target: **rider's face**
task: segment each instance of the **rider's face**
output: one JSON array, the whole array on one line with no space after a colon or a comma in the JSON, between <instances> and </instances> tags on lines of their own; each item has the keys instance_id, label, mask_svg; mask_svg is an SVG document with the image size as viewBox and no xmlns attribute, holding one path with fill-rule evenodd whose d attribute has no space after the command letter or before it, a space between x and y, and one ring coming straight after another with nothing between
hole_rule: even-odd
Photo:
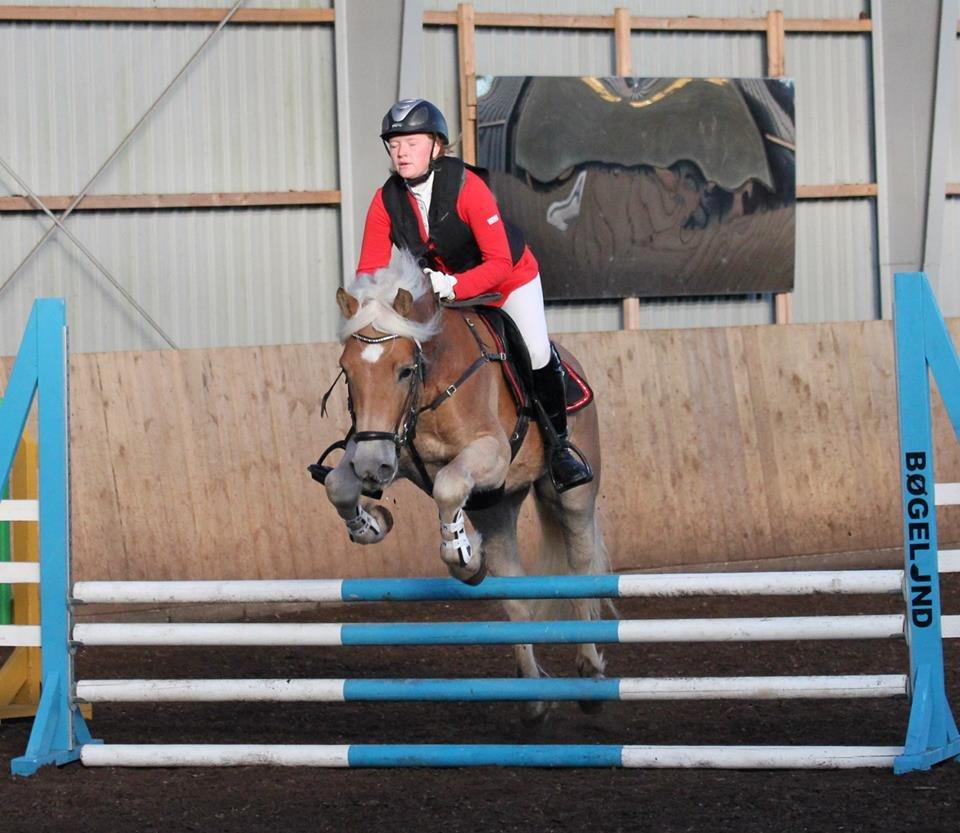
<instances>
[{"instance_id":1,"label":"rider's face","mask_svg":"<svg viewBox=\"0 0 960 833\"><path fill-rule=\"evenodd\" d=\"M423 175L427 172L431 159L436 157L440 151L439 145L431 134L411 134L390 137L387 143L389 155L394 168L403 179L412 179Z\"/></svg>"}]
</instances>

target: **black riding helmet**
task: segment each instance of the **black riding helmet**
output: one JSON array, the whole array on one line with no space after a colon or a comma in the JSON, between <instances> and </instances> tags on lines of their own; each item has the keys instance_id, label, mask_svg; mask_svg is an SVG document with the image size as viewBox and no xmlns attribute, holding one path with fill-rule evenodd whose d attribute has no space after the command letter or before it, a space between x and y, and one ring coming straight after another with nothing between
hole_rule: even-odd
<instances>
[{"instance_id":1,"label":"black riding helmet","mask_svg":"<svg viewBox=\"0 0 960 833\"><path fill-rule=\"evenodd\" d=\"M423 99L404 99L395 103L383 118L380 138L386 142L391 136L424 133L437 135L444 144L449 144L447 123L441 111L432 103Z\"/></svg>"}]
</instances>

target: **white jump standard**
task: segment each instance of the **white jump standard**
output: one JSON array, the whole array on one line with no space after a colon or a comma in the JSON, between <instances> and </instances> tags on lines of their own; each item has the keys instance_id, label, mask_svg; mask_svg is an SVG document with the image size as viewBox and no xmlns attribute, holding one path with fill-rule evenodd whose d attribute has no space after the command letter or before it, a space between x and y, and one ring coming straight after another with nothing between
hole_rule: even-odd
<instances>
[{"instance_id":1,"label":"white jump standard","mask_svg":"<svg viewBox=\"0 0 960 833\"><path fill-rule=\"evenodd\" d=\"M960 616L943 617L940 609L939 573L960 568L957 552L938 562L935 505L950 500L951 488L934 489L927 363L934 371L944 403L960 436L960 364L925 277L910 273L896 278L896 331L905 543L904 570L731 574L490 578L474 588L449 579L159 582L70 582L67 444L67 360L63 301L36 302L0 410L0 486L5 482L34 393L39 392L40 481L42 698L27 750L11 764L14 774L30 775L43 765L80 760L87 766L199 766L440 767L490 765L553 767L846 768L881 767L907 773L960 755L960 738L945 694L942 638L960 635ZM904 744L883 746L725 746L382 744L316 745L103 744L92 739L79 709L85 702L382 701L405 700L637 700L859 698L910 697L910 720ZM910 648L910 674L745 677L581 679L446 679L75 680L72 650L75 645L374 645L803 640L905 638ZM781 595L814 594L903 594L906 613L890 615L677 620L343 624L167 623L73 623L75 606L86 604L484 599L489 598L617 598L630 596ZM36 644L38 633L21 628L4 630L0 644ZM11 580L37 581L36 572L23 570Z\"/></svg>"}]
</instances>

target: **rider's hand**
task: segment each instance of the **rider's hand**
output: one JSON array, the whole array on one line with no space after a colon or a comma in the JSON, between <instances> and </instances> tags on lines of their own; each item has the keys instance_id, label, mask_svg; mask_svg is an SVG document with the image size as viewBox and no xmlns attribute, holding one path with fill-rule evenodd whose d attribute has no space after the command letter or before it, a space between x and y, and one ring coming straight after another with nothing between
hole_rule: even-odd
<instances>
[{"instance_id":1,"label":"rider's hand","mask_svg":"<svg viewBox=\"0 0 960 833\"><path fill-rule=\"evenodd\" d=\"M454 287L457 283L457 278L451 275L428 268L423 271L429 276L432 286L433 292L437 294L441 299L448 300L452 300L455 298Z\"/></svg>"}]
</instances>

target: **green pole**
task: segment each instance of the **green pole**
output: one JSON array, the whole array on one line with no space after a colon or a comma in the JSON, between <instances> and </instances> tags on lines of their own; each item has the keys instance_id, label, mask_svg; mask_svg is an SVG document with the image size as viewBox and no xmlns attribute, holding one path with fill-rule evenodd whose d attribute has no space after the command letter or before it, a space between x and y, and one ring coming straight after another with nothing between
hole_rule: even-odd
<instances>
[{"instance_id":1,"label":"green pole","mask_svg":"<svg viewBox=\"0 0 960 833\"><path fill-rule=\"evenodd\" d=\"M11 587L7 584L0 584L0 625L9 625L12 621ZM6 522L0 522L0 562L7 562L11 560L10 545L10 524ZM7 488L3 489L2 499L7 497Z\"/></svg>"},{"instance_id":2,"label":"green pole","mask_svg":"<svg viewBox=\"0 0 960 833\"><path fill-rule=\"evenodd\" d=\"M12 614L11 587L7 584L0 584L0 625L9 625L12 621ZM7 562L11 560L10 536L10 524L6 522L0 522L0 562ZM0 499L5 499L9 493L5 484Z\"/></svg>"}]
</instances>

